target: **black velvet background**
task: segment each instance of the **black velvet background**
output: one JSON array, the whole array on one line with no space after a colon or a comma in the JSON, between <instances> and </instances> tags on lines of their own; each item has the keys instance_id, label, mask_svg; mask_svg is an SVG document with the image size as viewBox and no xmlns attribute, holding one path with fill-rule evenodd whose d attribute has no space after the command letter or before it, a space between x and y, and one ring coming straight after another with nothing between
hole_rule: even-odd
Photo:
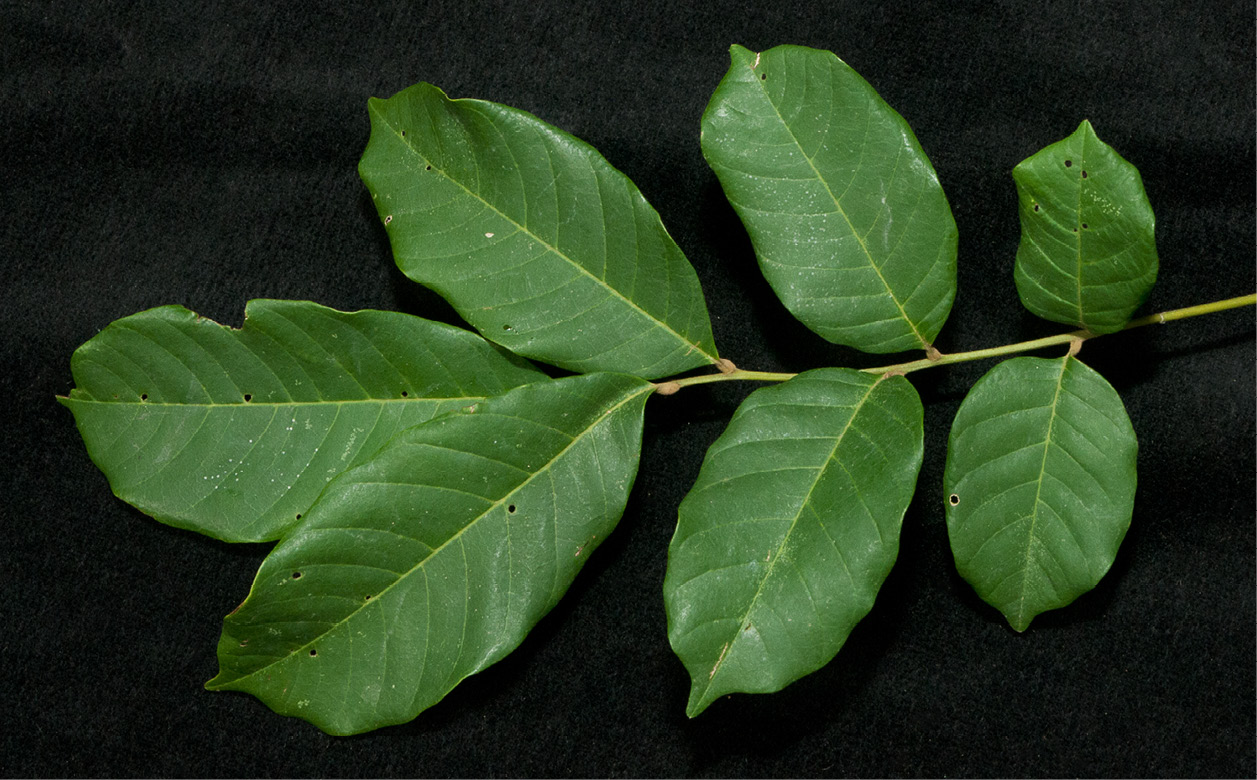
<instances>
[{"instance_id":1,"label":"black velvet background","mask_svg":"<svg viewBox=\"0 0 1257 780\"><path fill-rule=\"evenodd\" d=\"M293 4L0 3L0 379L4 407L1 451L0 770L18 775L942 775L1254 776L1254 317L1251 308L1090 341L1081 356L1120 390L1140 439L1140 486L1131 530L1113 568L1096 590L1017 635L953 573L940 492L947 431L958 404L989 361L912 375L926 405L926 462L904 523L901 555L872 612L829 666L773 696L732 696L691 722L684 715L688 677L669 649L660 590L677 505L697 474L702 456L749 387L696 388L648 402L643 464L624 519L561 603L507 660L472 678L410 724L344 740L274 714L248 695L207 693L221 617L244 598L265 546L230 546L159 525L113 497L54 395L71 389L70 353L115 318L170 302L237 326L248 298L309 299L342 309L381 308L452 320L450 309L394 271L386 238L355 169L369 132L365 101L420 81L526 109L590 142L641 186L699 273L722 353L747 369L786 370L886 362L827 344L790 319L759 276L749 243L698 150L699 118L736 42L757 50L788 42L834 50L912 124L948 192L960 231L959 295L939 348L969 350L1060 331L1021 310L1010 273L1019 235L1011 167L1086 119L1141 172L1158 217L1161 277L1144 311L1160 311L1254 291L1254 19L1252 3L762 2L691 7L657 2L542 3Z\"/></svg>"}]
</instances>

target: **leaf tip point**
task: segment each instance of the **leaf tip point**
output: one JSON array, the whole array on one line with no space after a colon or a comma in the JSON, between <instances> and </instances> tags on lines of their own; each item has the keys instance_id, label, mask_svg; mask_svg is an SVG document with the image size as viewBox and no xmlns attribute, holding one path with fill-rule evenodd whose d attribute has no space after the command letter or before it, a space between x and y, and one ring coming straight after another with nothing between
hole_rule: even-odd
<instances>
[{"instance_id":1,"label":"leaf tip point","mask_svg":"<svg viewBox=\"0 0 1257 780\"><path fill-rule=\"evenodd\" d=\"M686 718L692 720L704 712L712 702L700 690L699 680L695 678L691 680L691 688L686 706Z\"/></svg>"},{"instance_id":2,"label":"leaf tip point","mask_svg":"<svg viewBox=\"0 0 1257 780\"><path fill-rule=\"evenodd\" d=\"M1027 619L1011 616L1006 616L1010 627L1018 634L1024 634L1028 629L1033 619L1033 617Z\"/></svg>"}]
</instances>

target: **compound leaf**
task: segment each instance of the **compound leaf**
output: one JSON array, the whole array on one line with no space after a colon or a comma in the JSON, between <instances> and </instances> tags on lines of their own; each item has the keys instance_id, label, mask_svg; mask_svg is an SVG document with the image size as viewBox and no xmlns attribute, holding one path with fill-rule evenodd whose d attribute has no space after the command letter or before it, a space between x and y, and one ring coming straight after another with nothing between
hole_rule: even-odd
<instances>
[{"instance_id":1,"label":"compound leaf","mask_svg":"<svg viewBox=\"0 0 1257 780\"><path fill-rule=\"evenodd\" d=\"M370 100L372 133L358 169L388 231L397 265L408 277L439 292L485 337L521 354L575 371L618 371L654 379L718 361L706 307L695 272L635 185L588 145L522 111L486 101L449 99L436 86L420 83L386 100Z\"/></svg>"},{"instance_id":2,"label":"compound leaf","mask_svg":"<svg viewBox=\"0 0 1257 780\"><path fill-rule=\"evenodd\" d=\"M906 122L853 70L830 52L785 45L758 54L734 45L731 68L717 88L702 118L702 150L749 233L764 275L787 308L814 332L831 341L878 353L928 348L944 323L955 297L957 232L951 210L931 164Z\"/></svg>"},{"instance_id":3,"label":"compound leaf","mask_svg":"<svg viewBox=\"0 0 1257 780\"><path fill-rule=\"evenodd\" d=\"M723 435L710 447L695 485L681 504L664 586L671 644L693 678L687 713L694 717L718 697L731 692L773 692L824 665L839 651L853 627L871 609L877 592L896 560L901 521L913 494L923 452L922 405L912 385L903 377L880 378L849 369L828 368L806 372L778 386L757 390L740 406Z\"/></svg>"},{"instance_id":4,"label":"compound leaf","mask_svg":"<svg viewBox=\"0 0 1257 780\"><path fill-rule=\"evenodd\" d=\"M654 386L628 375L591 374L529 385L402 432L363 465L343 473L328 486L305 520L262 564L246 602L225 619L219 647L220 672L206 687L251 692L278 713L302 717L331 734L352 734L409 720L436 702L464 678L499 660L519 644L530 628L557 603L591 552L612 530L622 514L639 463L643 406Z\"/></svg>"},{"instance_id":5,"label":"compound leaf","mask_svg":"<svg viewBox=\"0 0 1257 780\"><path fill-rule=\"evenodd\" d=\"M226 328L177 305L155 308L116 321L74 352L71 364L76 386L62 401L74 414L88 451L119 497L162 522L228 541L273 540L295 524L333 476L365 459L401 429L547 376L467 331L407 315L378 311L344 313L309 302L256 300L247 305L242 329Z\"/></svg>"},{"instance_id":6,"label":"compound leaf","mask_svg":"<svg viewBox=\"0 0 1257 780\"><path fill-rule=\"evenodd\" d=\"M1097 137L1090 123L1084 120L1074 134L1037 152L1014 168L1013 176L1017 186L1022 234L1015 265L1015 281L1023 305L1040 317L1103 334L1120 330L1144 301L1157 278L1158 262L1154 236L1155 218L1137 169Z\"/></svg>"},{"instance_id":7,"label":"compound leaf","mask_svg":"<svg viewBox=\"0 0 1257 780\"><path fill-rule=\"evenodd\" d=\"M1130 524L1136 484L1137 439L1118 394L1103 377L1072 356L1054 360L1025 357L1003 361L976 383L958 410L950 435L944 481L948 530L957 569L983 599L1000 610L1014 629L1023 632L1037 614L1066 605L1095 586L1109 569Z\"/></svg>"}]
</instances>

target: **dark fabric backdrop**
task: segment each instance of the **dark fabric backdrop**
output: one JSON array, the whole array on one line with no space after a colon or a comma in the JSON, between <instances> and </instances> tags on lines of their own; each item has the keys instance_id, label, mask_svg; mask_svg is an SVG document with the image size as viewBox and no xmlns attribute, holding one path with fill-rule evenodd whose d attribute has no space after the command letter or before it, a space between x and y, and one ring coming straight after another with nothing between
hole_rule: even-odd
<instances>
[{"instance_id":1,"label":"dark fabric backdrop","mask_svg":"<svg viewBox=\"0 0 1257 780\"><path fill-rule=\"evenodd\" d=\"M366 102L424 79L450 93L516 105L587 140L639 184L699 273L722 353L748 369L785 370L885 362L827 344L790 319L759 276L749 242L699 153L699 118L736 42L757 50L788 42L834 50L911 123L949 195L960 231L959 295L939 348L966 350L1060 332L1021 310L1010 273L1019 235L1011 167L1086 119L1141 172L1158 218L1161 277L1144 311L1160 311L1254 291L1254 18L1252 2L884 2L679 4L442 2L313 4L117 2L0 4L0 295L3 407L0 767L5 775L947 775L1254 776L1254 317L1251 308L1090 341L1082 356L1120 390L1140 439L1140 486L1131 529L1113 568L1096 590L1017 635L953 573L940 491L947 430L961 399L989 361L912 375L926 405L926 458L896 564L872 611L831 664L774 696L732 696L691 722L684 715L688 677L668 646L661 588L677 505L748 385L698 388L648 402L643 464L624 518L561 603L505 661L468 681L412 723L350 739L331 738L244 695L208 693L221 617L242 600L266 546L230 546L159 525L113 497L54 395L69 391L71 352L115 318L173 302L236 326L249 298L309 299L342 309L381 308L452 320L450 308L400 276L355 166L369 133Z\"/></svg>"}]
</instances>

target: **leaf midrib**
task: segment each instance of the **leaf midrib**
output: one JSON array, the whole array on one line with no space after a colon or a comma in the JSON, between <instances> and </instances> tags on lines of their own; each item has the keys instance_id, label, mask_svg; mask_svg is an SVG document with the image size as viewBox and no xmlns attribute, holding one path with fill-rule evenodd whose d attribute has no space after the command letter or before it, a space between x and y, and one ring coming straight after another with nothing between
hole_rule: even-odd
<instances>
[{"instance_id":1,"label":"leaf midrib","mask_svg":"<svg viewBox=\"0 0 1257 780\"><path fill-rule=\"evenodd\" d=\"M544 239L455 178L417 150L403 134L401 130L393 124L373 106L372 110L382 119L403 146L426 164L431 166L431 170L457 186L470 196L510 224L519 232L535 241L548 251L559 257L642 316L662 329L686 346L687 350L696 351L708 358L708 363L717 364L719 359L708 352L700 345L681 335L666 322L654 316L606 282L595 275L560 249ZM441 93L438 99L452 104L464 102L476 106L485 105L485 101L462 99L450 99Z\"/></svg>"},{"instance_id":2,"label":"leaf midrib","mask_svg":"<svg viewBox=\"0 0 1257 780\"><path fill-rule=\"evenodd\" d=\"M1056 419L1064 379L1071 356L1066 356L1062 361L1051 406L1051 412L1048 423L1043 446L1043 454L1036 482L1036 492L1032 507L1025 551L1023 558L1021 593L1017 608L1018 622L1025 620L1025 606L1029 585L1031 551L1034 545L1035 531L1039 514L1039 507L1048 456L1052 443L1052 434Z\"/></svg>"},{"instance_id":3,"label":"leaf midrib","mask_svg":"<svg viewBox=\"0 0 1257 780\"><path fill-rule=\"evenodd\" d=\"M497 509L541 474L548 473L551 467L588 434L626 404L643 394L655 391L654 385L647 383L600 415L549 460L499 499L493 502L448 539L437 546L408 570L400 574L395 581L384 588L369 601L365 601L354 610L306 643L247 674L236 677L227 684L233 685L250 678L276 665L299 655L316 642L321 640L355 617L365 609L378 604L391 590L416 572L426 573L426 564L443 550L461 538L463 534Z\"/></svg>"},{"instance_id":4,"label":"leaf midrib","mask_svg":"<svg viewBox=\"0 0 1257 780\"><path fill-rule=\"evenodd\" d=\"M866 243L855 228L828 182L816 167L812 159L805 151L799 139L794 133L767 92L766 86L761 79L753 78L750 80L757 86L794 143L800 154L833 202L838 213L845 221L852 236L858 243L868 262L869 267L872 268L898 310L902 319L911 329L923 348L928 348L930 343L921 333L909 316L889 283L874 260ZM754 75L754 65L748 68Z\"/></svg>"},{"instance_id":5,"label":"leaf midrib","mask_svg":"<svg viewBox=\"0 0 1257 780\"><path fill-rule=\"evenodd\" d=\"M1082 224L1082 189L1086 181L1079 176L1077 190L1076 215L1074 232L1076 241L1076 255L1077 263L1076 284L1076 305L1079 324L1084 328L1088 328L1084 312L1083 299L1083 284L1082 277L1084 268L1082 244L1083 237ZM1079 170L1085 170L1086 158L1086 134L1083 133L1080 144L1079 159Z\"/></svg>"},{"instance_id":6,"label":"leaf midrib","mask_svg":"<svg viewBox=\"0 0 1257 780\"><path fill-rule=\"evenodd\" d=\"M728 646L718 659L709 676L700 701L705 700L723 661L740 637L750 615L756 605L766 583L771 579L774 569L781 557L799 520L809 506L815 489L834 460L844 438L853 425L856 418L873 392L881 382L881 377L868 386L863 396L853 407L852 415L837 436L833 446L821 464L816 468L817 474L799 506L758 587L747 608L738 622L734 637L729 641Z\"/></svg>"}]
</instances>

